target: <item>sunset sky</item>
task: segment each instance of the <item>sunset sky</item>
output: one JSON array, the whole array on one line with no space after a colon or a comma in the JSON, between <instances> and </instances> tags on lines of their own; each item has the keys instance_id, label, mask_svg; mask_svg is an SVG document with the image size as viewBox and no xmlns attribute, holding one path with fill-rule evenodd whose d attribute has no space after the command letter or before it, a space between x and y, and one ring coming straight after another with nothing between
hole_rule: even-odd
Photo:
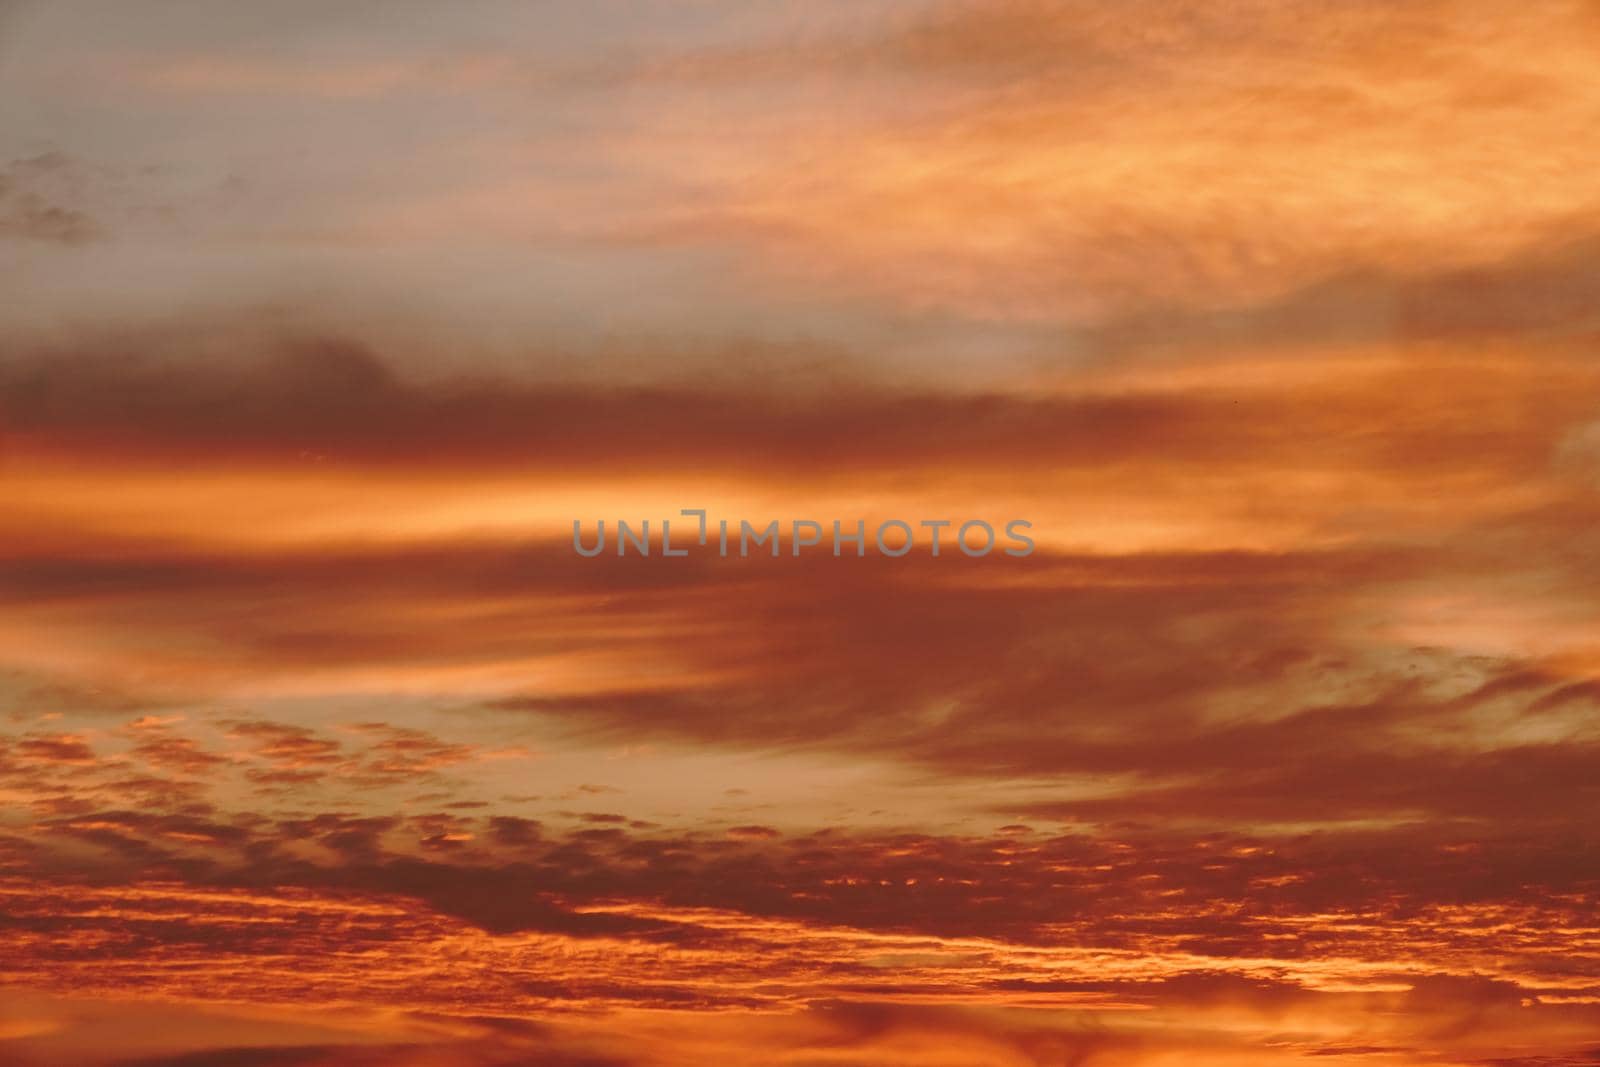
<instances>
[{"instance_id":1,"label":"sunset sky","mask_svg":"<svg viewBox=\"0 0 1600 1067\"><path fill-rule=\"evenodd\" d=\"M1600 9L1595 0L467 0L0 2L0 1066L45 1067L1572 1067L1600 1064ZM877 553L789 552L788 524L1029 520L1033 554ZM782 554L579 557L571 528L683 516L785 523Z\"/></svg>"}]
</instances>

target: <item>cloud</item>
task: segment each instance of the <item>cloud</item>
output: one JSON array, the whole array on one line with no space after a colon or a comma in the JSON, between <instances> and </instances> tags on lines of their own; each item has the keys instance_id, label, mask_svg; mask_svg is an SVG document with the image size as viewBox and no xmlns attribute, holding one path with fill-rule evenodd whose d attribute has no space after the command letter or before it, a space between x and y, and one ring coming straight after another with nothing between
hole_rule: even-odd
<instances>
[{"instance_id":1,"label":"cloud","mask_svg":"<svg viewBox=\"0 0 1600 1067\"><path fill-rule=\"evenodd\" d=\"M1202 13L1168 3L1050 5L1021 2L924 4L874 24L709 47L638 63L633 76L663 95L648 128L622 139L640 170L679 175L700 195L660 222L639 224L659 242L727 244L743 252L751 274L779 274L788 286L856 287L907 311L937 308L992 320L1081 321L1165 298L1193 308L1246 303L1322 281L1374 270L1462 267L1512 252L1594 213L1595 199L1579 184L1587 149L1555 149L1543 130L1575 134L1593 115L1597 100L1579 55L1597 30L1591 10L1574 4L1546 19L1486 5L1423 4L1400 13L1381 5L1251 4ZM741 118L714 107L731 89L770 101L772 134L729 142L725 130ZM1548 63L1529 63L1476 36L1488 24L1500 40L1544 41ZM820 98L838 117L828 123L814 114Z\"/></svg>"},{"instance_id":2,"label":"cloud","mask_svg":"<svg viewBox=\"0 0 1600 1067\"><path fill-rule=\"evenodd\" d=\"M66 245L86 244L103 236L102 225L87 212L61 201L75 196L87 173L84 165L60 152L50 152L11 161L0 168L0 240L36 241Z\"/></svg>"},{"instance_id":3,"label":"cloud","mask_svg":"<svg viewBox=\"0 0 1600 1067\"><path fill-rule=\"evenodd\" d=\"M1237 3L819 2L794 9L641 3L614 20L585 9L434 11L383 25L302 5L222 17L38 9L4 67L18 132L0 170L0 269L19 291L0 325L0 928L0 1058L30 1064L470 1067L733 1064L1075 1065L1360 1063L1573 1064L1594 1058L1596 726L1595 427L1595 13L1592 5ZM571 520L656 518L698 505L729 518L1030 518L1039 548L1027 558L574 557Z\"/></svg>"}]
</instances>

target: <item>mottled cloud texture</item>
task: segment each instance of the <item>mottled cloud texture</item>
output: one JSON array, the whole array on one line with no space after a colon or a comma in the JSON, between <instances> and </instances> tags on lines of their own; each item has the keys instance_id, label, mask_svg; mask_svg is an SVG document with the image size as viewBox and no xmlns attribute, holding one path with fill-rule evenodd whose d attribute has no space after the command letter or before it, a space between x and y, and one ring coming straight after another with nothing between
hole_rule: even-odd
<instances>
[{"instance_id":1,"label":"mottled cloud texture","mask_svg":"<svg viewBox=\"0 0 1600 1067\"><path fill-rule=\"evenodd\" d=\"M0 1062L28 1067L973 1067L1357 1064L1368 1067L1573 1067L1600 1062L1600 571L1600 138L1600 8L1584 2L808 2L0 5L0 893ZM1033 555L576 556L572 521L661 519L690 507L735 520L1030 519Z\"/></svg>"}]
</instances>

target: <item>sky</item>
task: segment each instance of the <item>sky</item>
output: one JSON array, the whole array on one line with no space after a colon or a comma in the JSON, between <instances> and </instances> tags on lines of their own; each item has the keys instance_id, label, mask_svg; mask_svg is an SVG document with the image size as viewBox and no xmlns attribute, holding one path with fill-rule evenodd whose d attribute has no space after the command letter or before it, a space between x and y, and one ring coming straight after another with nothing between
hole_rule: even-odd
<instances>
[{"instance_id":1,"label":"sky","mask_svg":"<svg viewBox=\"0 0 1600 1067\"><path fill-rule=\"evenodd\" d=\"M0 1063L22 1067L1375 1067L1579 1067L1600 1062L1600 553L1600 64L1600 5L1572 0L1221 0L922 0L231 3L10 0L0 5ZM896 518L915 529L907 554L790 547L794 520L875 527ZM697 548L685 509L782 528L779 555ZM967 556L949 538L965 521L1030 522L1031 554ZM615 552L616 523L666 520L688 556ZM605 521L614 540L591 559L572 543Z\"/></svg>"}]
</instances>

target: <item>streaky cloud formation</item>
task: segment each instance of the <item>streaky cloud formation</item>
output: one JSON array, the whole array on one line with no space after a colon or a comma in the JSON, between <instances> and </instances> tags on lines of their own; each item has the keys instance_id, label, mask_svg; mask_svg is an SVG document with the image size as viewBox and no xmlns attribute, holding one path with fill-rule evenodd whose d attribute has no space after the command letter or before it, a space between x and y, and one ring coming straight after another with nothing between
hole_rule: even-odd
<instances>
[{"instance_id":1,"label":"streaky cloud formation","mask_svg":"<svg viewBox=\"0 0 1600 1067\"><path fill-rule=\"evenodd\" d=\"M1600 618L1594 542L1600 502L1598 12L1592 3L994 2L605 3L589 5L0 5L0 722L0 1062L28 1067L694 1067L709 1063L969 1067L1359 1064L1369 1067L1582 1067L1600 1050ZM913 554L577 555L571 524L679 517L686 508L751 522L1028 519L1037 550L1025 557Z\"/></svg>"}]
</instances>

